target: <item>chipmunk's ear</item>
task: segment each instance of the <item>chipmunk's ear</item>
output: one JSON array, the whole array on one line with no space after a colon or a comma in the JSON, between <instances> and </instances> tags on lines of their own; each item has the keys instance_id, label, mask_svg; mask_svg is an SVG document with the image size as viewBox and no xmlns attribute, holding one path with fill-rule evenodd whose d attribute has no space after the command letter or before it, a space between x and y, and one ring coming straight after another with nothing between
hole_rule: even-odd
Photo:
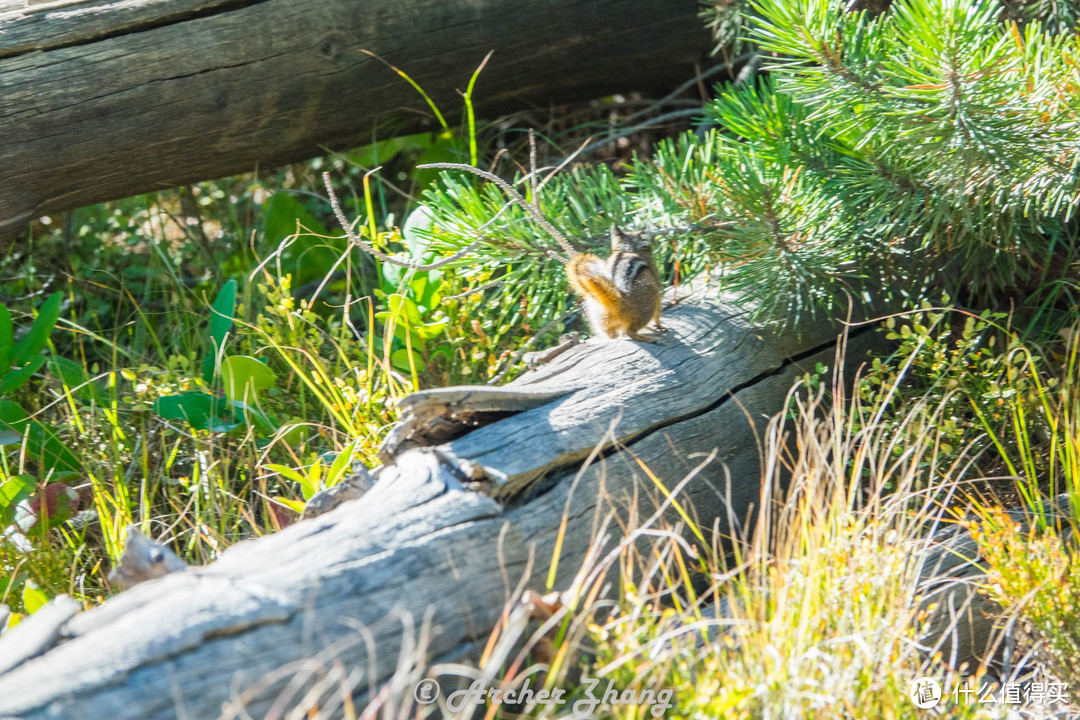
<instances>
[{"instance_id":1,"label":"chipmunk's ear","mask_svg":"<svg viewBox=\"0 0 1080 720\"><path fill-rule=\"evenodd\" d=\"M621 241L625 238L625 235L621 229L617 224L613 224L610 229L610 236L613 248Z\"/></svg>"}]
</instances>

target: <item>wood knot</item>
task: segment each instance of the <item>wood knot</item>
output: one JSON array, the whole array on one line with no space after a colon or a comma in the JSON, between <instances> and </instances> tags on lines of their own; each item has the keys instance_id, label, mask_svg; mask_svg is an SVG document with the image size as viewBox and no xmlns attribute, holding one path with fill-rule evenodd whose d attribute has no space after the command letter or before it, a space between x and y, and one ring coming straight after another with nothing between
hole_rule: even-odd
<instances>
[{"instance_id":1,"label":"wood knot","mask_svg":"<svg viewBox=\"0 0 1080 720\"><path fill-rule=\"evenodd\" d=\"M337 34L331 34L326 37L319 43L318 50L319 55L328 61L337 62L341 60L344 52L343 38Z\"/></svg>"}]
</instances>

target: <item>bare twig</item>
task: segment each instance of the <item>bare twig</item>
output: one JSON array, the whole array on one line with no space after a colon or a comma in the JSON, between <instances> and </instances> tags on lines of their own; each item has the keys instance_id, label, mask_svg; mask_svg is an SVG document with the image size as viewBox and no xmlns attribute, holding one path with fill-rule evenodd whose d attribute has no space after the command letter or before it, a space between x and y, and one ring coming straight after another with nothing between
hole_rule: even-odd
<instances>
[{"instance_id":1,"label":"bare twig","mask_svg":"<svg viewBox=\"0 0 1080 720\"><path fill-rule=\"evenodd\" d=\"M503 282L502 280L497 280L465 291L461 293L450 296L444 296L442 300L451 300L463 298L473 294L481 292L500 286Z\"/></svg>"},{"instance_id":2,"label":"bare twig","mask_svg":"<svg viewBox=\"0 0 1080 720\"><path fill-rule=\"evenodd\" d=\"M539 183L534 193L538 190L543 188L555 175L563 169L588 147L589 144L592 140L592 136L585 139L579 147L575 151L565 158L553 169L545 177L543 181Z\"/></svg>"},{"instance_id":3,"label":"bare twig","mask_svg":"<svg viewBox=\"0 0 1080 720\"><path fill-rule=\"evenodd\" d=\"M529 179L531 190L532 203L538 208L537 166L536 161L537 152L534 129L530 128L528 132L530 151Z\"/></svg>"},{"instance_id":4,"label":"bare twig","mask_svg":"<svg viewBox=\"0 0 1080 720\"><path fill-rule=\"evenodd\" d=\"M676 119L702 114L702 107L695 107L671 112L657 116L602 139L581 149L577 153L587 154L617 141L622 138L652 126Z\"/></svg>"},{"instance_id":5,"label":"bare twig","mask_svg":"<svg viewBox=\"0 0 1080 720\"><path fill-rule=\"evenodd\" d=\"M578 309L574 309L554 319L548 323L538 331L518 349L499 373L486 384L492 385L500 382L521 359L532 344L539 338L559 323L568 321L580 311Z\"/></svg>"},{"instance_id":6,"label":"bare twig","mask_svg":"<svg viewBox=\"0 0 1080 720\"><path fill-rule=\"evenodd\" d=\"M339 223L352 243L366 252L388 263L413 270L426 271L438 269L458 260L470 253L481 243L479 238L460 251L442 259L429 264L420 264L401 261L382 252L369 243L363 240L354 232L343 211L332 185L328 172L323 172L324 184L328 192L332 208Z\"/></svg>"},{"instance_id":7,"label":"bare twig","mask_svg":"<svg viewBox=\"0 0 1080 720\"><path fill-rule=\"evenodd\" d=\"M756 53L751 51L711 67L689 79L662 98L635 112L624 119L622 123L630 123L637 119L663 107L695 85L705 81L725 70L731 72L734 68L751 60Z\"/></svg>"}]
</instances>

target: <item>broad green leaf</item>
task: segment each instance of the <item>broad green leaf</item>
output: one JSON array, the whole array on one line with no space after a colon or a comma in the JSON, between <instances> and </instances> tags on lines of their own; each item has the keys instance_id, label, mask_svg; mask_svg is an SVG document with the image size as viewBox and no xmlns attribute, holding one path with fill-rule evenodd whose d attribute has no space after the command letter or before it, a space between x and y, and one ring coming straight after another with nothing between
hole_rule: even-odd
<instances>
[{"instance_id":1,"label":"broad green leaf","mask_svg":"<svg viewBox=\"0 0 1080 720\"><path fill-rule=\"evenodd\" d=\"M284 465L278 464L267 464L263 466L267 469L277 473L295 482L303 484L305 478L298 472Z\"/></svg>"},{"instance_id":2,"label":"broad green leaf","mask_svg":"<svg viewBox=\"0 0 1080 720\"><path fill-rule=\"evenodd\" d=\"M286 192L275 192L263 203L264 231L267 243L275 246L287 238L297 233L298 226L304 230L317 235L328 235L326 227L309 212L295 196Z\"/></svg>"},{"instance_id":3,"label":"broad green leaf","mask_svg":"<svg viewBox=\"0 0 1080 720\"><path fill-rule=\"evenodd\" d=\"M411 329L423 339L431 339L440 335L445 329L449 322L448 318L438 321L417 326Z\"/></svg>"},{"instance_id":4,"label":"broad green leaf","mask_svg":"<svg viewBox=\"0 0 1080 720\"><path fill-rule=\"evenodd\" d=\"M47 471L76 472L81 471L81 463L78 457L64 444L53 430L36 419L30 419L25 411L18 403L4 398L0 398L0 430L8 430L18 433L20 437L26 436L26 448L28 456L42 465Z\"/></svg>"},{"instance_id":5,"label":"broad green leaf","mask_svg":"<svg viewBox=\"0 0 1080 720\"><path fill-rule=\"evenodd\" d=\"M32 493L36 484L34 476L27 474L8 477L0 483L0 529L8 526L13 520L16 507L21 501L29 497Z\"/></svg>"},{"instance_id":6,"label":"broad green leaf","mask_svg":"<svg viewBox=\"0 0 1080 720\"><path fill-rule=\"evenodd\" d=\"M387 298L389 310L397 315L401 318L407 320L410 326L419 325L422 321L421 315L415 301L401 294L393 294Z\"/></svg>"},{"instance_id":7,"label":"broad green leaf","mask_svg":"<svg viewBox=\"0 0 1080 720\"><path fill-rule=\"evenodd\" d=\"M304 499L306 501L319 491L320 487L319 479L321 475L322 465L316 464L309 475L303 476L300 485L301 492Z\"/></svg>"},{"instance_id":8,"label":"broad green leaf","mask_svg":"<svg viewBox=\"0 0 1080 720\"><path fill-rule=\"evenodd\" d=\"M299 514L302 514L305 508L306 503L301 501L287 498L280 496L273 496L271 500L282 505Z\"/></svg>"},{"instance_id":9,"label":"broad green leaf","mask_svg":"<svg viewBox=\"0 0 1080 720\"><path fill-rule=\"evenodd\" d=\"M43 591L31 580L27 580L23 588L22 598L24 607L28 615L32 615L49 601L48 595Z\"/></svg>"},{"instance_id":10,"label":"broad green leaf","mask_svg":"<svg viewBox=\"0 0 1080 720\"><path fill-rule=\"evenodd\" d=\"M415 296L419 305L428 310L435 308L439 303L441 296L440 290L442 283L442 271L435 270L427 273L427 281L424 285L421 292L417 292Z\"/></svg>"},{"instance_id":11,"label":"broad green leaf","mask_svg":"<svg viewBox=\"0 0 1080 720\"><path fill-rule=\"evenodd\" d=\"M327 228L309 212L297 197L286 192L276 192L263 203L264 232L266 245L280 248L280 262L284 272L291 275L292 287L298 288L315 279L321 279L330 273L341 254L348 247L348 240L343 237L330 238Z\"/></svg>"},{"instance_id":12,"label":"broad green leaf","mask_svg":"<svg viewBox=\"0 0 1080 720\"><path fill-rule=\"evenodd\" d=\"M239 400L230 401L230 406L233 407L239 419L248 424L254 426L258 433L264 436L273 435L277 429L276 423L271 416L261 411L255 406Z\"/></svg>"},{"instance_id":13,"label":"broad green leaf","mask_svg":"<svg viewBox=\"0 0 1080 720\"><path fill-rule=\"evenodd\" d=\"M11 355L11 362L13 366L20 367L39 353L44 348L53 329L59 317L62 293L56 292L47 299L41 306L38 314L28 332L14 348Z\"/></svg>"},{"instance_id":14,"label":"broad green leaf","mask_svg":"<svg viewBox=\"0 0 1080 720\"><path fill-rule=\"evenodd\" d=\"M395 345L400 345L400 349L405 349L407 338L413 349L423 352L427 347L426 339L407 324L402 318L394 313L385 312L375 314L375 318L387 325L389 320L393 320L393 336L395 339ZM379 344L379 338L376 336L376 348L381 352Z\"/></svg>"},{"instance_id":15,"label":"broad green leaf","mask_svg":"<svg viewBox=\"0 0 1080 720\"><path fill-rule=\"evenodd\" d=\"M213 379L216 358L234 321L234 312L237 290L237 284L235 280L229 280L223 286L212 304L209 331L211 342L209 353L204 360L202 371L203 380L209 384Z\"/></svg>"},{"instance_id":16,"label":"broad green leaf","mask_svg":"<svg viewBox=\"0 0 1080 720\"><path fill-rule=\"evenodd\" d=\"M215 398L209 394L193 391L178 395L159 397L154 404L155 412L166 420L184 420L197 429L208 429L210 419L214 416L215 406Z\"/></svg>"},{"instance_id":17,"label":"broad green leaf","mask_svg":"<svg viewBox=\"0 0 1080 720\"><path fill-rule=\"evenodd\" d=\"M52 357L46 362L50 371L64 382L70 388L75 396L83 399L103 402L105 398L97 384L89 379L85 369L81 364L67 358L59 357Z\"/></svg>"},{"instance_id":18,"label":"broad green leaf","mask_svg":"<svg viewBox=\"0 0 1080 720\"><path fill-rule=\"evenodd\" d=\"M382 280L381 285L381 290L387 295L397 292L402 284L402 280L407 270L405 268L386 262L380 262L380 272ZM404 261L410 260L401 253L391 256Z\"/></svg>"},{"instance_id":19,"label":"broad green leaf","mask_svg":"<svg viewBox=\"0 0 1080 720\"><path fill-rule=\"evenodd\" d=\"M446 130L438 134L434 143L417 159L417 165L430 164L444 162L468 162L469 156L467 139L454 136L453 130ZM420 169L413 171L413 179L416 185L415 195L419 196L427 186L434 182L441 171L437 169Z\"/></svg>"},{"instance_id":20,"label":"broad green leaf","mask_svg":"<svg viewBox=\"0 0 1080 720\"><path fill-rule=\"evenodd\" d=\"M416 258L421 258L427 250L431 240L431 231L434 221L434 213L428 205L421 204L409 214L401 230L402 236L406 243L412 256Z\"/></svg>"},{"instance_id":21,"label":"broad green leaf","mask_svg":"<svg viewBox=\"0 0 1080 720\"><path fill-rule=\"evenodd\" d=\"M39 355L30 360L29 364L19 368L10 370L0 378L0 395L6 394L16 389L29 380L31 376L41 368L45 361L45 356Z\"/></svg>"},{"instance_id":22,"label":"broad green leaf","mask_svg":"<svg viewBox=\"0 0 1080 720\"><path fill-rule=\"evenodd\" d=\"M215 415L210 417L205 428L213 433L227 433L240 427L241 423L228 420L222 418Z\"/></svg>"},{"instance_id":23,"label":"broad green leaf","mask_svg":"<svg viewBox=\"0 0 1080 720\"><path fill-rule=\"evenodd\" d=\"M357 440L348 444L338 453L330 467L327 475L328 479L327 483L328 487L338 483L342 475L350 468Z\"/></svg>"},{"instance_id":24,"label":"broad green leaf","mask_svg":"<svg viewBox=\"0 0 1080 720\"><path fill-rule=\"evenodd\" d=\"M433 140L430 131L418 134L394 137L367 145L347 153L350 161L363 168L370 169L384 164L403 151L427 149Z\"/></svg>"},{"instance_id":25,"label":"broad green leaf","mask_svg":"<svg viewBox=\"0 0 1080 720\"><path fill-rule=\"evenodd\" d=\"M398 370L411 372L415 366L415 371L419 373L426 369L426 364L421 356L414 352L412 355L412 364L410 364L410 355L407 349L400 349L393 352L390 359L393 366Z\"/></svg>"},{"instance_id":26,"label":"broad green leaf","mask_svg":"<svg viewBox=\"0 0 1080 720\"><path fill-rule=\"evenodd\" d=\"M276 378L274 373L268 366L256 359L248 356L227 356L222 363L221 371L226 397L231 401L238 401L251 402L258 391L267 389L274 386Z\"/></svg>"},{"instance_id":27,"label":"broad green leaf","mask_svg":"<svg viewBox=\"0 0 1080 720\"><path fill-rule=\"evenodd\" d=\"M11 354L14 346L13 333L13 327L9 312L5 305L0 304L0 371L10 368Z\"/></svg>"}]
</instances>

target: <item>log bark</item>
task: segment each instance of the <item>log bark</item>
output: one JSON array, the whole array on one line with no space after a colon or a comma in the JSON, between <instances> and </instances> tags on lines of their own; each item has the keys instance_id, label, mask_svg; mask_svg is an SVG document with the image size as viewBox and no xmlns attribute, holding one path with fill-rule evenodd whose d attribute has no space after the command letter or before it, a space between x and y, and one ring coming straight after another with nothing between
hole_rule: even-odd
<instances>
[{"instance_id":1,"label":"log bark","mask_svg":"<svg viewBox=\"0 0 1080 720\"><path fill-rule=\"evenodd\" d=\"M487 639L515 585L544 590L562 519L567 521L554 587L566 588L595 538L598 518L634 504L648 512L664 499L641 465L672 487L715 449L719 456L688 484L680 501L692 506L702 527L727 532L760 501L760 465L755 434L780 407L796 376L818 363L833 364L837 326L822 320L806 323L800 333L767 331L750 323L743 307L690 302L665 313L666 334L661 345L624 341L590 342L567 351L548 366L527 373L502 390L456 388L422 394L405 402L414 417L431 419L435 404L463 427L425 448L425 421L384 448L391 463L376 470L376 486L361 498L267 537L236 544L210 565L144 583L65 623L59 644L0 677L0 717L130 718L215 717L226 708L242 705L255 717L267 711L286 684L275 672L290 676L339 661L348 671L359 670L358 696L391 676L423 617L433 624L426 655L437 660L459 655ZM850 339L848 363L860 363L873 337L864 330ZM526 408L514 414L508 396L523 394ZM474 411L500 414L478 428ZM584 469L581 462L598 446L603 451Z\"/></svg>"},{"instance_id":2,"label":"log bark","mask_svg":"<svg viewBox=\"0 0 1080 720\"><path fill-rule=\"evenodd\" d=\"M711 40L700 19L698 0L550 0L540 3L509 3L498 0L191 0L0 0L0 197L0 236L19 231L28 219L56 211L281 164L371 142L378 126L396 118L396 130L435 128L425 101L398 75L363 51L370 51L403 69L429 94L454 126L463 106L459 94L489 49L495 51L473 94L480 114L535 108L633 90L663 91L694 75L696 63L706 60Z\"/></svg>"}]
</instances>

